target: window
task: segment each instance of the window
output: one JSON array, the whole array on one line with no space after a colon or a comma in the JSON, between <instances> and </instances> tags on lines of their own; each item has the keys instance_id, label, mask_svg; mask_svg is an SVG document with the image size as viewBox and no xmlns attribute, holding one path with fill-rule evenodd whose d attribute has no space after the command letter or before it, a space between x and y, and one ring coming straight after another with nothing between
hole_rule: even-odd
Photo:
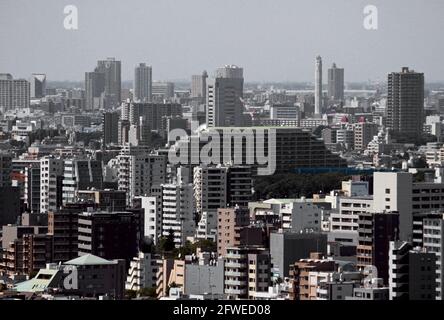
<instances>
[{"instance_id":1,"label":"window","mask_svg":"<svg viewBox=\"0 0 444 320\"><path fill-rule=\"evenodd\" d=\"M385 193L388 194L390 194L390 190L388 187L386 190L385 188Z\"/></svg>"}]
</instances>

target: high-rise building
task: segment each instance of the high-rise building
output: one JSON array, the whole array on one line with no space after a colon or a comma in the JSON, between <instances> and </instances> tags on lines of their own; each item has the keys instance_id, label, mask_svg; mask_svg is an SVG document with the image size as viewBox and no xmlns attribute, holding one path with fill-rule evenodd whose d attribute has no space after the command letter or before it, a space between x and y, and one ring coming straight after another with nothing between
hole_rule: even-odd
<instances>
[{"instance_id":1,"label":"high-rise building","mask_svg":"<svg viewBox=\"0 0 444 320\"><path fill-rule=\"evenodd\" d=\"M193 75L192 77L191 90L191 97L194 98L203 98L204 102L206 98L206 83L208 76L207 71L202 71L204 72L200 75Z\"/></svg>"},{"instance_id":2,"label":"high-rise building","mask_svg":"<svg viewBox=\"0 0 444 320\"><path fill-rule=\"evenodd\" d=\"M207 82L206 112L206 121L208 127L215 127L238 126L242 126L243 108L243 104L242 100L243 96L243 85L244 81L243 76L243 69L233 65L229 65L216 70L215 77Z\"/></svg>"},{"instance_id":3,"label":"high-rise building","mask_svg":"<svg viewBox=\"0 0 444 320\"><path fill-rule=\"evenodd\" d=\"M40 213L40 178L41 180L40 171L40 162L38 162L31 164L25 168L24 174L25 174L24 198L24 202L29 213Z\"/></svg>"},{"instance_id":4,"label":"high-rise building","mask_svg":"<svg viewBox=\"0 0 444 320\"><path fill-rule=\"evenodd\" d=\"M12 164L12 155L8 153L4 152L0 152L0 186L2 187L7 186L11 186L11 182Z\"/></svg>"},{"instance_id":5,"label":"high-rise building","mask_svg":"<svg viewBox=\"0 0 444 320\"><path fill-rule=\"evenodd\" d=\"M28 108L30 105L30 84L27 80L21 79L13 79L12 74L0 74L0 108L4 108L6 110L16 108Z\"/></svg>"},{"instance_id":6,"label":"high-rise building","mask_svg":"<svg viewBox=\"0 0 444 320\"><path fill-rule=\"evenodd\" d=\"M323 101L322 80L322 58L319 56L316 57L315 72L315 116L319 116L322 114L323 110Z\"/></svg>"},{"instance_id":7,"label":"high-rise building","mask_svg":"<svg viewBox=\"0 0 444 320\"><path fill-rule=\"evenodd\" d=\"M78 252L79 256L91 254L107 259L125 259L128 267L133 257L137 255L139 243L141 239L141 217L139 213L133 212L84 212L79 214L78 223Z\"/></svg>"},{"instance_id":8,"label":"high-rise building","mask_svg":"<svg viewBox=\"0 0 444 320\"><path fill-rule=\"evenodd\" d=\"M355 150L364 150L366 149L368 144L374 137L374 136L378 134L378 125L374 123L371 123L363 121L359 121L358 123L354 124L354 146Z\"/></svg>"},{"instance_id":9,"label":"high-rise building","mask_svg":"<svg viewBox=\"0 0 444 320\"><path fill-rule=\"evenodd\" d=\"M420 137L423 131L424 111L424 74L415 72L404 66L401 72L393 72L388 75L387 119L386 124L396 137L408 141L415 141L416 138Z\"/></svg>"},{"instance_id":10,"label":"high-rise building","mask_svg":"<svg viewBox=\"0 0 444 320\"><path fill-rule=\"evenodd\" d=\"M92 72L85 72L85 85L86 107L87 110L92 110L99 109L103 108L103 97L102 95L105 90L105 74L96 70Z\"/></svg>"},{"instance_id":11,"label":"high-rise building","mask_svg":"<svg viewBox=\"0 0 444 320\"><path fill-rule=\"evenodd\" d=\"M174 97L174 83L170 82L153 82L152 85L152 95L154 100L159 101L168 100Z\"/></svg>"},{"instance_id":12,"label":"high-rise building","mask_svg":"<svg viewBox=\"0 0 444 320\"><path fill-rule=\"evenodd\" d=\"M97 64L97 71L104 74L105 84L105 90L104 90L107 102L107 108L112 106L116 106L120 105L121 101L121 61L117 61L115 58L108 58L105 60L99 60Z\"/></svg>"},{"instance_id":13,"label":"high-rise building","mask_svg":"<svg viewBox=\"0 0 444 320\"><path fill-rule=\"evenodd\" d=\"M31 98L41 98L45 96L46 94L46 74L33 74L31 75L30 84L30 94Z\"/></svg>"},{"instance_id":14,"label":"high-rise building","mask_svg":"<svg viewBox=\"0 0 444 320\"><path fill-rule=\"evenodd\" d=\"M160 130L162 127L162 119L165 117L182 117L182 106L177 103L124 103L123 106L126 112L122 111L122 119L129 120L132 125L139 125L141 116L145 119L146 123L150 130Z\"/></svg>"},{"instance_id":15,"label":"high-rise building","mask_svg":"<svg viewBox=\"0 0 444 320\"><path fill-rule=\"evenodd\" d=\"M78 255L78 214L77 210L62 209L62 210L48 212L48 234L52 236L53 240L53 261L57 263L64 262L77 257Z\"/></svg>"},{"instance_id":16,"label":"high-rise building","mask_svg":"<svg viewBox=\"0 0 444 320\"><path fill-rule=\"evenodd\" d=\"M239 140L242 145L235 151L240 151L242 155L242 163L234 161L233 155L235 155L234 149L235 143L231 143L231 150L225 147L225 143L220 143L220 159L225 159L227 153L230 153L230 160L239 165L250 165L245 160L247 155L258 141L254 140L261 137L256 132L263 134L264 154L268 154L269 146L268 138L274 130L275 135L274 150L270 150L269 160L273 156L276 166L275 173L281 173L296 172L298 170L310 172L311 168L346 167L346 160L341 158L338 154L333 153L326 149L324 142L312 135L311 131L298 128L286 127L243 127L229 132L230 136L233 137L235 142ZM212 134L219 134L219 137L223 137L226 133L223 128L209 128L199 132L199 135L208 135L204 137L199 141L207 141ZM179 141L175 147L181 150L192 148L190 141ZM258 163L251 164L253 175L256 173L258 167L265 168ZM192 163L190 151L188 154L189 158L188 163ZM201 143L200 148L204 147L206 143ZM193 135L189 140L195 139Z\"/></svg>"},{"instance_id":17,"label":"high-rise building","mask_svg":"<svg viewBox=\"0 0 444 320\"><path fill-rule=\"evenodd\" d=\"M131 206L131 201L137 196L141 196L150 195L151 188L154 186L159 186L163 183L165 183L166 175L166 159L164 155L149 154L142 151L147 149L135 147L130 147L131 151L121 154L117 157L118 161L118 186L119 190L125 191L127 195L127 204Z\"/></svg>"},{"instance_id":18,"label":"high-rise building","mask_svg":"<svg viewBox=\"0 0 444 320\"><path fill-rule=\"evenodd\" d=\"M224 274L225 278L224 285L224 292L228 297L230 299L254 299L258 293L268 292L268 287L270 284L270 254L266 249L254 246L239 246L237 247L231 247L227 248L227 253L224 268Z\"/></svg>"},{"instance_id":19,"label":"high-rise building","mask_svg":"<svg viewBox=\"0 0 444 320\"><path fill-rule=\"evenodd\" d=\"M441 214L438 218L428 218L424 219L423 224L423 246L427 252L436 254L436 300L443 300L444 282L444 219Z\"/></svg>"},{"instance_id":20,"label":"high-rise building","mask_svg":"<svg viewBox=\"0 0 444 320\"><path fill-rule=\"evenodd\" d=\"M86 190L91 188L102 189L103 179L102 162L97 160L83 159L64 160L63 184L62 191L62 200L64 205L68 203L75 203L78 199L77 194L79 190Z\"/></svg>"},{"instance_id":21,"label":"high-rise building","mask_svg":"<svg viewBox=\"0 0 444 320\"><path fill-rule=\"evenodd\" d=\"M114 144L118 144L118 136L119 118L120 116L118 112L107 112L103 113L102 123L103 143L105 145L113 143Z\"/></svg>"},{"instance_id":22,"label":"high-rise building","mask_svg":"<svg viewBox=\"0 0 444 320\"><path fill-rule=\"evenodd\" d=\"M389 274L389 245L390 241L395 241L399 239L399 213L378 213L370 212L359 214L358 226L358 243L356 255L357 259L357 267L362 271L370 267L375 266L377 271L378 278L383 279L384 284L388 284Z\"/></svg>"},{"instance_id":23,"label":"high-rise building","mask_svg":"<svg viewBox=\"0 0 444 320\"><path fill-rule=\"evenodd\" d=\"M274 277L278 277L282 279L289 276L290 266L301 259L309 258L311 252L318 252L322 254L327 254L327 235L322 233L310 233L280 231L270 233L270 249L272 265L273 265L272 271Z\"/></svg>"},{"instance_id":24,"label":"high-rise building","mask_svg":"<svg viewBox=\"0 0 444 320\"><path fill-rule=\"evenodd\" d=\"M312 252L309 257L293 262L290 267L289 273L292 286L290 293L290 300L309 300L316 299L316 293L312 292L310 284L311 279L310 274L312 272L332 272L337 270L336 262L332 260L323 259L321 254L317 252Z\"/></svg>"},{"instance_id":25,"label":"high-rise building","mask_svg":"<svg viewBox=\"0 0 444 320\"><path fill-rule=\"evenodd\" d=\"M248 227L250 223L249 216L249 211L238 207L234 208L218 209L217 212L217 251L219 256L225 256L227 252L227 248L234 246L246 245L245 240L240 235L242 228Z\"/></svg>"},{"instance_id":26,"label":"high-rise building","mask_svg":"<svg viewBox=\"0 0 444 320\"><path fill-rule=\"evenodd\" d=\"M193 192L193 184L178 182L171 184L162 184L162 235L167 238L171 231L174 236L174 242L177 247L183 246L185 244L187 237L193 236L195 232L196 226L194 219L195 211Z\"/></svg>"},{"instance_id":27,"label":"high-rise building","mask_svg":"<svg viewBox=\"0 0 444 320\"><path fill-rule=\"evenodd\" d=\"M194 184L194 195L196 202L197 213L201 216L203 212L210 212L214 217L214 223L213 228L215 228L216 214L217 209L226 207L227 203L227 167L218 166L214 167L200 166L194 168L194 176L193 180Z\"/></svg>"},{"instance_id":28,"label":"high-rise building","mask_svg":"<svg viewBox=\"0 0 444 320\"><path fill-rule=\"evenodd\" d=\"M435 253L429 252L415 248L409 242L397 241L390 242L389 261L389 278L390 300L435 300L436 290L436 258Z\"/></svg>"},{"instance_id":29,"label":"high-rise building","mask_svg":"<svg viewBox=\"0 0 444 320\"><path fill-rule=\"evenodd\" d=\"M134 100L144 102L150 102L152 98L152 67L148 66L144 63L140 63L135 69L134 84Z\"/></svg>"},{"instance_id":30,"label":"high-rise building","mask_svg":"<svg viewBox=\"0 0 444 320\"><path fill-rule=\"evenodd\" d=\"M64 164L64 160L55 158L48 156L50 157L45 157L40 160L40 192L41 190L40 199L40 212L44 213L50 210L55 211L61 206L62 202L62 187Z\"/></svg>"},{"instance_id":31,"label":"high-rise building","mask_svg":"<svg viewBox=\"0 0 444 320\"><path fill-rule=\"evenodd\" d=\"M332 66L328 71L328 98L333 100L336 101L344 101L344 69L342 68L337 68L335 63L334 62Z\"/></svg>"}]
</instances>

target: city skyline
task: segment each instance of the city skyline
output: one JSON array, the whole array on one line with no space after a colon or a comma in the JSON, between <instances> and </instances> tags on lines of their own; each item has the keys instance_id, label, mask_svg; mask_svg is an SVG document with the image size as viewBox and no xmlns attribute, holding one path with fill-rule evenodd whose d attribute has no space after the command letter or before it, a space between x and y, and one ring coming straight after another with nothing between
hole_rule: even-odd
<instances>
[{"instance_id":1,"label":"city skyline","mask_svg":"<svg viewBox=\"0 0 444 320\"><path fill-rule=\"evenodd\" d=\"M0 41L7 43L0 59L0 71L12 74L17 78L28 78L31 73L46 73L49 81L80 81L85 71L90 70L94 62L104 57L112 56L122 61L122 80L132 80L135 66L142 62L153 66L153 80L187 79L203 70L215 70L219 65L234 64L245 68L245 81L313 81L312 61L314 56L321 55L327 67L334 61L346 70L346 82L377 81L385 79L387 73L406 65L425 73L429 82L444 81L444 67L435 63L440 59L439 54L444 48L442 43L433 40L432 33L444 27L439 15L444 5L441 1L430 1L426 7L416 0L407 1L373 1L378 10L378 30L366 30L363 25L365 1L357 1L351 4L345 1L326 2L322 1L294 3L282 0L278 3L265 1L255 1L254 11L248 0L242 3L231 1L221 4L209 4L204 1L194 0L185 4L171 1L145 2L134 0L126 3L76 0L73 4L78 8L79 30L64 30L63 25L63 9L67 2L45 1L30 5L22 1L5 0L0 5L0 20L5 27L0 28ZM217 40L210 37L215 29L219 32ZM166 18L171 25L167 28L161 26ZM319 23L313 23L313 15Z\"/></svg>"}]
</instances>

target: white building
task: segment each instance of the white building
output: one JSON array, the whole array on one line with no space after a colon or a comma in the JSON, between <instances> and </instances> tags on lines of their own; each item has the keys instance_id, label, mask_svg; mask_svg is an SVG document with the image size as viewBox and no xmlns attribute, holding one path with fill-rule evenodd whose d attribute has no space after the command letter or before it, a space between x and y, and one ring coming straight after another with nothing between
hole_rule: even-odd
<instances>
[{"instance_id":1,"label":"white building","mask_svg":"<svg viewBox=\"0 0 444 320\"><path fill-rule=\"evenodd\" d=\"M139 252L137 256L131 261L125 285L125 289L128 290L138 291L144 288L152 288L156 286L156 275L158 271L158 263L156 258L151 253L147 253Z\"/></svg>"},{"instance_id":2,"label":"white building","mask_svg":"<svg viewBox=\"0 0 444 320\"><path fill-rule=\"evenodd\" d=\"M140 63L135 69L134 84L134 100L136 101L147 102L151 101L152 97L152 67L148 66L144 63Z\"/></svg>"},{"instance_id":3,"label":"white building","mask_svg":"<svg viewBox=\"0 0 444 320\"><path fill-rule=\"evenodd\" d=\"M152 186L158 186L166 181L166 163L165 156L161 155L151 154L142 151L138 152L134 152L126 153L122 153L117 157L119 166L118 177L118 186L119 190L127 191L127 203L130 205L133 198L139 196L149 195Z\"/></svg>"},{"instance_id":4,"label":"white building","mask_svg":"<svg viewBox=\"0 0 444 320\"><path fill-rule=\"evenodd\" d=\"M192 237L195 233L196 228L194 219L195 211L195 205L193 193L193 184L178 183L176 184L162 184L162 235L167 237L172 229L174 233L174 240L177 246L181 246L185 244L187 237Z\"/></svg>"},{"instance_id":5,"label":"white building","mask_svg":"<svg viewBox=\"0 0 444 320\"><path fill-rule=\"evenodd\" d=\"M162 206L161 187L153 187L153 189L157 189L159 190L158 194L154 195L152 191L152 196L144 196L140 197L141 203L141 208L144 209L144 236L149 237L153 240L154 244L157 244L158 239L161 234L162 222Z\"/></svg>"},{"instance_id":6,"label":"white building","mask_svg":"<svg viewBox=\"0 0 444 320\"><path fill-rule=\"evenodd\" d=\"M443 270L444 262L443 258L444 248L443 249L444 243L443 239L444 233L444 216L439 219L424 219L423 230L423 246L427 252L435 253L436 259L436 300L443 300L444 282L444 274Z\"/></svg>"},{"instance_id":7,"label":"white building","mask_svg":"<svg viewBox=\"0 0 444 320\"><path fill-rule=\"evenodd\" d=\"M50 210L57 210L61 203L61 182L63 175L64 166L64 162L62 159L58 159L51 157L45 157L40 160L40 212L46 212Z\"/></svg>"},{"instance_id":8,"label":"white building","mask_svg":"<svg viewBox=\"0 0 444 320\"><path fill-rule=\"evenodd\" d=\"M321 226L322 210L310 200L303 198L299 199L270 199L263 202L264 203L272 205L272 210L281 217L282 224L282 228L298 233L301 232L321 232Z\"/></svg>"}]
</instances>

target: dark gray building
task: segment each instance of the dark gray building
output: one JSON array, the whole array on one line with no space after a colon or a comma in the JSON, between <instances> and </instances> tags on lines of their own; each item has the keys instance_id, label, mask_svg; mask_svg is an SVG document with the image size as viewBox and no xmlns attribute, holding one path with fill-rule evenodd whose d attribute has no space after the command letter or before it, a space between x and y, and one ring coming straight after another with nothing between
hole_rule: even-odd
<instances>
[{"instance_id":1,"label":"dark gray building","mask_svg":"<svg viewBox=\"0 0 444 320\"><path fill-rule=\"evenodd\" d=\"M105 145L112 143L117 145L119 141L118 137L119 127L119 120L120 114L117 112L107 112L103 113L102 123L103 143Z\"/></svg>"},{"instance_id":2,"label":"dark gray building","mask_svg":"<svg viewBox=\"0 0 444 320\"><path fill-rule=\"evenodd\" d=\"M270 234L270 250L273 275L283 278L289 276L290 265L293 264L301 259L309 258L311 252L319 252L325 254L327 253L327 235L318 233L303 233L281 232L275 232Z\"/></svg>"},{"instance_id":3,"label":"dark gray building","mask_svg":"<svg viewBox=\"0 0 444 320\"><path fill-rule=\"evenodd\" d=\"M393 72L388 75L387 117L386 122L387 128L391 130L396 138L401 138L408 142L414 141L423 133L424 109L424 74L415 72L407 67L403 67L401 72Z\"/></svg>"},{"instance_id":4,"label":"dark gray building","mask_svg":"<svg viewBox=\"0 0 444 320\"><path fill-rule=\"evenodd\" d=\"M333 63L332 67L328 69L328 98L335 101L343 101L344 99L344 69L342 68L337 68L335 63Z\"/></svg>"},{"instance_id":5,"label":"dark gray building","mask_svg":"<svg viewBox=\"0 0 444 320\"><path fill-rule=\"evenodd\" d=\"M408 242L396 241L390 242L389 261L389 277L390 299L393 300L435 300L436 290L436 257L435 253L429 252L415 248Z\"/></svg>"}]
</instances>

